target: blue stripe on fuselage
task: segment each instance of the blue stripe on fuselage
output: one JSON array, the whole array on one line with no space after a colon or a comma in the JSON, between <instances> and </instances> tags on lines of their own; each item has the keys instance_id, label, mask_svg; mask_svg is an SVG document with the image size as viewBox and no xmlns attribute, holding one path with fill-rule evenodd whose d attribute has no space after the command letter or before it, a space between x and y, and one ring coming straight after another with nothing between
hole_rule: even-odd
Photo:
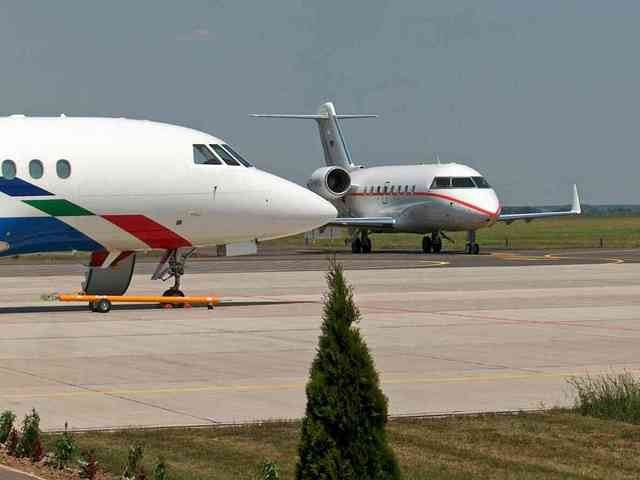
<instances>
[{"instance_id":1,"label":"blue stripe on fuselage","mask_svg":"<svg viewBox=\"0 0 640 480\"><path fill-rule=\"evenodd\" d=\"M13 197L18 196L51 196L53 194L37 186L18 178L8 179L0 177L0 192L1 192Z\"/></svg>"},{"instance_id":2,"label":"blue stripe on fuselage","mask_svg":"<svg viewBox=\"0 0 640 480\"><path fill-rule=\"evenodd\" d=\"M9 243L10 249L0 253L0 256L44 252L59 252L76 250L81 251L104 251L104 247L74 228L54 217L19 217L17 218L0 218L0 240Z\"/></svg>"}]
</instances>

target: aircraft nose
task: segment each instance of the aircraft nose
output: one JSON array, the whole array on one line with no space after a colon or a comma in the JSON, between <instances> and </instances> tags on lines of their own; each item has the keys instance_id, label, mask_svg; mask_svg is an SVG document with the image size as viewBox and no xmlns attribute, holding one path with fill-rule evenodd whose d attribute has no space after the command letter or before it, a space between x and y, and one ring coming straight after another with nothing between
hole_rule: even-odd
<instances>
[{"instance_id":1,"label":"aircraft nose","mask_svg":"<svg viewBox=\"0 0 640 480\"><path fill-rule=\"evenodd\" d=\"M492 217L493 223L496 221L500 214L501 210L501 206L495 190L491 189L488 196L487 203L487 207L488 211L492 213Z\"/></svg>"},{"instance_id":2,"label":"aircraft nose","mask_svg":"<svg viewBox=\"0 0 640 480\"><path fill-rule=\"evenodd\" d=\"M337 217L338 212L332 204L308 189L287 180L271 178L271 180L276 182L272 189L266 212L274 229L278 236L286 236L308 231L325 225Z\"/></svg>"},{"instance_id":3,"label":"aircraft nose","mask_svg":"<svg viewBox=\"0 0 640 480\"><path fill-rule=\"evenodd\" d=\"M282 208L291 221L298 222L307 226L311 229L322 226L326 224L337 217L337 210L331 203L309 190L305 188L297 186L295 193L292 196L290 191L288 196L280 198Z\"/></svg>"}]
</instances>

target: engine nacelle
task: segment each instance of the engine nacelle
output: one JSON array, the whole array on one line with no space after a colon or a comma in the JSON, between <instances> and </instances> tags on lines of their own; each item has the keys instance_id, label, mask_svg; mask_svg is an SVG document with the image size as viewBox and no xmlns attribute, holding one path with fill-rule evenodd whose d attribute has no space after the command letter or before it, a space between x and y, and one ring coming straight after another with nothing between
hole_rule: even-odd
<instances>
[{"instance_id":1,"label":"engine nacelle","mask_svg":"<svg viewBox=\"0 0 640 480\"><path fill-rule=\"evenodd\" d=\"M351 186L351 177L348 171L340 167L334 166L330 166L317 169L312 175L307 183L308 188L315 193L328 200L338 200L347 194Z\"/></svg>"}]
</instances>

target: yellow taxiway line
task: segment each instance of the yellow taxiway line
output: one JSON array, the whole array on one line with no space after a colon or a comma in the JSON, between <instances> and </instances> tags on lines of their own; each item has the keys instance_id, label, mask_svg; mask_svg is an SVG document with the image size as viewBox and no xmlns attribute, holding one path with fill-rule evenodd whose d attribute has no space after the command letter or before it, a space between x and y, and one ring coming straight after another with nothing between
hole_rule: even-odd
<instances>
[{"instance_id":1,"label":"yellow taxiway line","mask_svg":"<svg viewBox=\"0 0 640 480\"><path fill-rule=\"evenodd\" d=\"M148 395L186 394L208 392L234 392L300 390L305 389L305 383L297 382L293 383L267 384L206 385L140 389L125 389L95 390L90 387L75 387L79 390L62 392L14 394L0 394L0 398L18 399L35 398L61 398L103 395L114 396L137 395L141 396ZM512 372L508 373L451 377L397 378L387 378L382 381L383 386L399 385L444 384L478 382L512 381L517 380L558 379L583 376L586 372ZM590 375L613 373L608 371L590 372ZM626 369L625 372L638 373L640 369Z\"/></svg>"}]
</instances>

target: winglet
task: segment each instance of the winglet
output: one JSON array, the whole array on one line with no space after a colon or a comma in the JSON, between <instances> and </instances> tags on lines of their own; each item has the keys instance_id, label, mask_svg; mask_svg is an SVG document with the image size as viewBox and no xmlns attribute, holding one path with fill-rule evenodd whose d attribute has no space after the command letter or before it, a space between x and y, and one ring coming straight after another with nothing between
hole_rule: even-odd
<instances>
[{"instance_id":1,"label":"winglet","mask_svg":"<svg viewBox=\"0 0 640 480\"><path fill-rule=\"evenodd\" d=\"M577 186L575 183L573 186L573 194L571 212L578 215L582 213L579 195L578 192Z\"/></svg>"}]
</instances>

